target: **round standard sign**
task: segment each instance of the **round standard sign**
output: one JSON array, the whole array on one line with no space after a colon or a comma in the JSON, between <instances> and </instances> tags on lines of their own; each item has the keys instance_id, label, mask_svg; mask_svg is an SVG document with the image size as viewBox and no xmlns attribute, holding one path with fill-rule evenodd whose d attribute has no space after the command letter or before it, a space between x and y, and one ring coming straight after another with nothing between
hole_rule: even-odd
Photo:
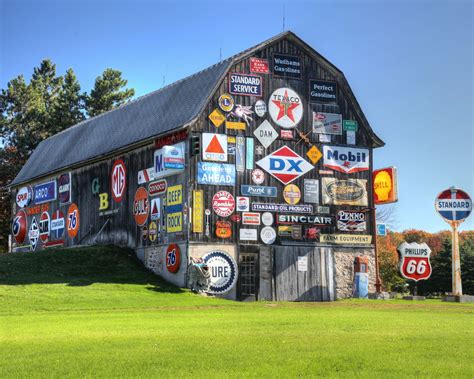
<instances>
[{"instance_id":1,"label":"round standard sign","mask_svg":"<svg viewBox=\"0 0 474 379\"><path fill-rule=\"evenodd\" d=\"M452 188L445 190L438 195L435 202L435 208L442 218L449 223L454 222L462 222L469 216L472 210L472 201L467 193L459 189L452 187Z\"/></svg>"}]
</instances>

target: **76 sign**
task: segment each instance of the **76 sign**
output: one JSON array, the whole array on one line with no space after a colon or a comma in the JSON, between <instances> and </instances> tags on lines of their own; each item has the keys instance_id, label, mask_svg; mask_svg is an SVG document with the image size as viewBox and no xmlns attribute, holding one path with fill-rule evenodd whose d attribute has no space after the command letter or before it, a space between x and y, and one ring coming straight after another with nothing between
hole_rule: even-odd
<instances>
[{"instance_id":1,"label":"76 sign","mask_svg":"<svg viewBox=\"0 0 474 379\"><path fill-rule=\"evenodd\" d=\"M432 270L429 258L431 253L429 246L425 243L420 244L403 242L397 249L400 255L400 273L404 278L414 280L414 281L425 280L429 278L432 272Z\"/></svg>"}]
</instances>

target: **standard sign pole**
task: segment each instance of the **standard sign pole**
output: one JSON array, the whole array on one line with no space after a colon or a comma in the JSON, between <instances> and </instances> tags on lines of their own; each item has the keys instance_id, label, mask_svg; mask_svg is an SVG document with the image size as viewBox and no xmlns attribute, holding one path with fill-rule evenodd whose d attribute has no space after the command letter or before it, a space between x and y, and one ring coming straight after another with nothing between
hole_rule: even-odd
<instances>
[{"instance_id":1,"label":"standard sign pole","mask_svg":"<svg viewBox=\"0 0 474 379\"><path fill-rule=\"evenodd\" d=\"M460 263L459 245L458 238L458 227L470 214L472 210L472 201L467 193L452 186L451 188L440 193L437 197L435 203L435 207L437 211L444 220L449 223L452 228L452 294L455 296L462 296L462 287Z\"/></svg>"}]
</instances>

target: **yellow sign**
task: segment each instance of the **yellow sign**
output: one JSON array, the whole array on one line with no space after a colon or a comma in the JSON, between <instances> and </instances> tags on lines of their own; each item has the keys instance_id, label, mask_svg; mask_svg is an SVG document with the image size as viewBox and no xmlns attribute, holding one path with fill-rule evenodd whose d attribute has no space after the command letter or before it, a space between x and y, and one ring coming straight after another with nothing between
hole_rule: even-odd
<instances>
[{"instance_id":1,"label":"yellow sign","mask_svg":"<svg viewBox=\"0 0 474 379\"><path fill-rule=\"evenodd\" d=\"M374 198L375 204L383 204L396 202L398 200L397 187L397 173L395 167L383 168L385 169L375 170L373 173L373 178Z\"/></svg>"},{"instance_id":2,"label":"yellow sign","mask_svg":"<svg viewBox=\"0 0 474 379\"><path fill-rule=\"evenodd\" d=\"M168 233L180 232L183 228L183 213L181 212L175 212L177 213L173 213L167 214L167 219L166 228Z\"/></svg>"},{"instance_id":3,"label":"yellow sign","mask_svg":"<svg viewBox=\"0 0 474 379\"><path fill-rule=\"evenodd\" d=\"M209 118L216 128L218 128L224 122L226 118L219 110L216 109L208 116Z\"/></svg>"},{"instance_id":4,"label":"yellow sign","mask_svg":"<svg viewBox=\"0 0 474 379\"><path fill-rule=\"evenodd\" d=\"M234 122L226 121L226 129L239 130L246 130L246 124L242 122Z\"/></svg>"},{"instance_id":5,"label":"yellow sign","mask_svg":"<svg viewBox=\"0 0 474 379\"><path fill-rule=\"evenodd\" d=\"M193 201L192 224L192 231L195 233L203 233L203 223L204 225L203 214L204 203L203 194L203 190L194 190L193 193Z\"/></svg>"},{"instance_id":6,"label":"yellow sign","mask_svg":"<svg viewBox=\"0 0 474 379\"><path fill-rule=\"evenodd\" d=\"M283 194L284 200L289 204L293 205L298 204L301 198L301 192L299 188L295 185L293 184L289 184L284 187Z\"/></svg>"},{"instance_id":7,"label":"yellow sign","mask_svg":"<svg viewBox=\"0 0 474 379\"><path fill-rule=\"evenodd\" d=\"M320 243L343 244L353 245L358 244L370 244L372 240L372 235L364 235L334 234L320 234Z\"/></svg>"},{"instance_id":8,"label":"yellow sign","mask_svg":"<svg viewBox=\"0 0 474 379\"><path fill-rule=\"evenodd\" d=\"M149 223L148 233L150 241L153 242L156 240L157 236L157 224L153 221Z\"/></svg>"},{"instance_id":9,"label":"yellow sign","mask_svg":"<svg viewBox=\"0 0 474 379\"><path fill-rule=\"evenodd\" d=\"M306 154L313 164L314 165L321 159L322 155L322 154L318 148L314 145L308 150L308 151Z\"/></svg>"},{"instance_id":10,"label":"yellow sign","mask_svg":"<svg viewBox=\"0 0 474 379\"><path fill-rule=\"evenodd\" d=\"M236 144L234 143L236 143L236 139L235 136L228 136L227 138L227 142L230 143Z\"/></svg>"},{"instance_id":11,"label":"yellow sign","mask_svg":"<svg viewBox=\"0 0 474 379\"><path fill-rule=\"evenodd\" d=\"M168 186L167 193L167 201L166 205L169 206L182 204L183 200L183 194L182 185L180 184L181 185L177 185L169 187Z\"/></svg>"}]
</instances>

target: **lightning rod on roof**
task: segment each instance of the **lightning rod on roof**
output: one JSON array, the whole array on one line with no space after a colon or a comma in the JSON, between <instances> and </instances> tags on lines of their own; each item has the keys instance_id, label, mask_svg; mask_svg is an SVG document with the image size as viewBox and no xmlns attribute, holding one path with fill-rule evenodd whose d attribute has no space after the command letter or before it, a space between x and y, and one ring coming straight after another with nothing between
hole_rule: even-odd
<instances>
[{"instance_id":1,"label":"lightning rod on roof","mask_svg":"<svg viewBox=\"0 0 474 379\"><path fill-rule=\"evenodd\" d=\"M284 33L285 29L285 4L283 4L283 30L282 30Z\"/></svg>"}]
</instances>

